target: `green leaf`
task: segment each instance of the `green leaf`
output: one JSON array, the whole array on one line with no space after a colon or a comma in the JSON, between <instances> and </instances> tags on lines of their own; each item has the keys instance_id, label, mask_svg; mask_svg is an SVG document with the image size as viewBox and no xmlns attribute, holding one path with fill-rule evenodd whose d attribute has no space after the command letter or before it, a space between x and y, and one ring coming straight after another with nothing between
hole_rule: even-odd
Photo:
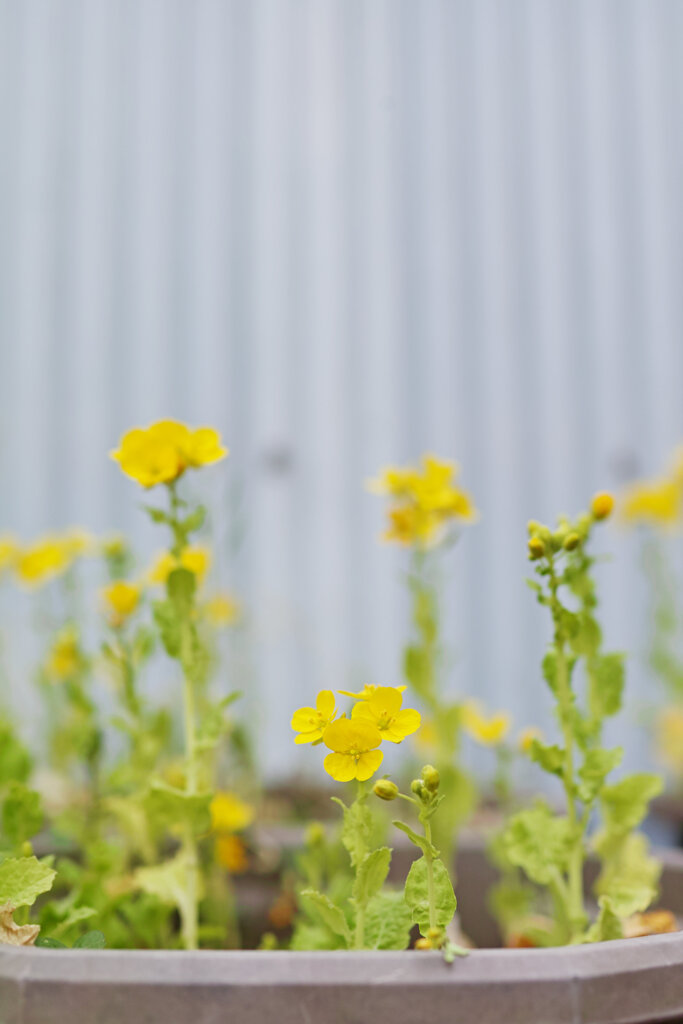
<instances>
[{"instance_id":1,"label":"green leaf","mask_svg":"<svg viewBox=\"0 0 683 1024\"><path fill-rule=\"evenodd\" d=\"M649 801L662 792L663 784L661 777L648 773L638 773L629 776L610 786L605 787L601 794L601 803L605 826L608 831L627 832L637 827L647 814Z\"/></svg>"},{"instance_id":2,"label":"green leaf","mask_svg":"<svg viewBox=\"0 0 683 1024\"><path fill-rule=\"evenodd\" d=\"M352 866L357 867L371 842L373 824L372 815L367 805L367 796L364 794L358 797L348 808L339 798L332 798L343 810L342 841L349 854Z\"/></svg>"},{"instance_id":3,"label":"green leaf","mask_svg":"<svg viewBox=\"0 0 683 1024\"><path fill-rule=\"evenodd\" d=\"M529 750L529 755L530 759L540 765L542 769L547 772L562 777L566 759L565 751L557 745L546 745L534 737Z\"/></svg>"},{"instance_id":4,"label":"green leaf","mask_svg":"<svg viewBox=\"0 0 683 1024\"><path fill-rule=\"evenodd\" d=\"M386 879L391 859L391 849L387 847L381 847L365 855L356 869L356 876L353 887L353 899L357 907L366 907L369 901L379 893Z\"/></svg>"},{"instance_id":5,"label":"green leaf","mask_svg":"<svg viewBox=\"0 0 683 1024\"><path fill-rule=\"evenodd\" d=\"M50 936L46 936L38 935L34 944L36 947L57 949L66 949L70 947Z\"/></svg>"},{"instance_id":6,"label":"green leaf","mask_svg":"<svg viewBox=\"0 0 683 1024\"><path fill-rule=\"evenodd\" d=\"M392 824L407 835L415 845L421 849L424 854L431 852L432 857L438 857L439 852L432 844L428 843L425 837L418 834L409 826L399 820L393 820Z\"/></svg>"},{"instance_id":7,"label":"green leaf","mask_svg":"<svg viewBox=\"0 0 683 1024\"><path fill-rule=\"evenodd\" d=\"M338 907L324 894L312 889L302 891L301 895L305 897L315 906L324 922L333 933L344 939L348 948L352 947L353 939L346 918L342 910Z\"/></svg>"},{"instance_id":8,"label":"green leaf","mask_svg":"<svg viewBox=\"0 0 683 1024\"><path fill-rule=\"evenodd\" d=\"M86 949L104 949L106 946L106 940L104 934L98 930L92 930L87 932L74 942L73 948Z\"/></svg>"},{"instance_id":9,"label":"green leaf","mask_svg":"<svg viewBox=\"0 0 683 1024\"><path fill-rule=\"evenodd\" d=\"M19 846L34 836L42 827L44 818L41 798L39 793L26 787L23 783L15 782L11 786L2 808L2 826L5 837L15 846Z\"/></svg>"},{"instance_id":10,"label":"green leaf","mask_svg":"<svg viewBox=\"0 0 683 1024\"><path fill-rule=\"evenodd\" d=\"M168 598L176 608L179 615L188 616L191 610L197 586L195 574L186 568L176 568L170 572L167 581L167 590Z\"/></svg>"},{"instance_id":11,"label":"green leaf","mask_svg":"<svg viewBox=\"0 0 683 1024\"><path fill-rule=\"evenodd\" d=\"M20 858L8 858L0 863L0 906L10 903L14 908L25 906L31 906L39 895L51 889L56 873L53 869L33 856Z\"/></svg>"},{"instance_id":12,"label":"green leaf","mask_svg":"<svg viewBox=\"0 0 683 1024\"><path fill-rule=\"evenodd\" d=\"M32 768L32 760L28 751L17 737L11 724L7 721L0 720L0 789L12 782L26 782L30 775Z\"/></svg>"},{"instance_id":13,"label":"green leaf","mask_svg":"<svg viewBox=\"0 0 683 1024\"><path fill-rule=\"evenodd\" d=\"M649 854L649 845L645 836L640 833L631 833L619 838L613 837L602 843L599 851L603 861L602 870L595 884L595 891L599 899L607 900L610 910L619 917L624 918L647 909L657 896L661 867L660 862Z\"/></svg>"},{"instance_id":14,"label":"green leaf","mask_svg":"<svg viewBox=\"0 0 683 1024\"><path fill-rule=\"evenodd\" d=\"M533 909L535 891L531 885L511 880L503 879L489 889L487 901L493 914L502 927L504 933L509 931L516 925L529 916ZM513 874L517 876L517 871Z\"/></svg>"},{"instance_id":15,"label":"green leaf","mask_svg":"<svg viewBox=\"0 0 683 1024\"><path fill-rule=\"evenodd\" d=\"M242 696L241 692L237 691L222 699L216 704L207 709L198 729L197 735L196 746L199 751L212 751L225 734L229 726L224 714L225 710L233 703Z\"/></svg>"},{"instance_id":16,"label":"green leaf","mask_svg":"<svg viewBox=\"0 0 683 1024\"><path fill-rule=\"evenodd\" d=\"M161 600L152 602L152 612L155 623L159 631L163 645L169 657L176 659L180 656L182 625L179 619L176 607L169 600Z\"/></svg>"},{"instance_id":17,"label":"green leaf","mask_svg":"<svg viewBox=\"0 0 683 1024\"><path fill-rule=\"evenodd\" d=\"M169 523L169 516L167 512L162 509L147 505L143 505L142 507L149 516L152 521L156 524L165 524Z\"/></svg>"},{"instance_id":18,"label":"green leaf","mask_svg":"<svg viewBox=\"0 0 683 1024\"><path fill-rule=\"evenodd\" d=\"M161 864L149 867L140 867L134 873L135 884L144 892L178 908L182 916L187 916L193 912L193 908L189 901L187 892L188 872L189 867L187 857L181 850L174 858Z\"/></svg>"},{"instance_id":19,"label":"green leaf","mask_svg":"<svg viewBox=\"0 0 683 1024\"><path fill-rule=\"evenodd\" d=\"M411 910L406 903L402 892L381 892L370 901L366 910L365 927L365 939L367 948L379 950L405 950L409 943L412 924L412 915Z\"/></svg>"},{"instance_id":20,"label":"green leaf","mask_svg":"<svg viewBox=\"0 0 683 1024\"><path fill-rule=\"evenodd\" d=\"M586 934L585 941L589 943L619 939L623 938L623 931L620 918L615 912L608 897L602 897L599 901L600 911L598 917Z\"/></svg>"},{"instance_id":21,"label":"green leaf","mask_svg":"<svg viewBox=\"0 0 683 1024\"><path fill-rule=\"evenodd\" d=\"M156 781L151 784L147 799L147 803L150 813L169 826L189 826L195 835L200 835L209 831L211 826L210 805L212 797L211 793L190 794L160 781Z\"/></svg>"},{"instance_id":22,"label":"green leaf","mask_svg":"<svg viewBox=\"0 0 683 1024\"><path fill-rule=\"evenodd\" d=\"M411 910L413 922L418 925L422 934L425 935L430 926L428 887L428 864L424 855L412 864L405 883L405 901ZM441 860L433 860L433 871L435 914L435 925L440 928L446 928L450 923L455 913L457 903L449 875Z\"/></svg>"},{"instance_id":23,"label":"green leaf","mask_svg":"<svg viewBox=\"0 0 683 1024\"><path fill-rule=\"evenodd\" d=\"M206 517L206 508L200 505L182 521L182 528L186 535L198 531L204 524Z\"/></svg>"},{"instance_id":24,"label":"green leaf","mask_svg":"<svg viewBox=\"0 0 683 1024\"><path fill-rule=\"evenodd\" d=\"M533 807L526 809L512 816L509 820L503 834L502 842L509 861L516 866L522 868L531 880L542 885L547 885L557 872L566 870L572 845L572 835L568 820L564 817L555 816L545 803L539 802Z\"/></svg>"},{"instance_id":25,"label":"green leaf","mask_svg":"<svg viewBox=\"0 0 683 1024\"><path fill-rule=\"evenodd\" d=\"M97 912L94 908L86 906L80 906L69 909L64 919L56 925L52 931L54 937L63 936L78 924L95 916Z\"/></svg>"},{"instance_id":26,"label":"green leaf","mask_svg":"<svg viewBox=\"0 0 683 1024\"><path fill-rule=\"evenodd\" d=\"M612 653L598 656L591 660L589 674L590 680L589 703L592 716L599 720L617 713L621 709L625 678L624 654L619 653Z\"/></svg>"},{"instance_id":27,"label":"green leaf","mask_svg":"<svg viewBox=\"0 0 683 1024\"><path fill-rule=\"evenodd\" d=\"M598 795L604 784L607 775L622 762L623 754L623 747L608 749L595 748L587 751L583 765L578 772L580 783L578 789L578 794L581 800L586 803L592 803Z\"/></svg>"}]
</instances>

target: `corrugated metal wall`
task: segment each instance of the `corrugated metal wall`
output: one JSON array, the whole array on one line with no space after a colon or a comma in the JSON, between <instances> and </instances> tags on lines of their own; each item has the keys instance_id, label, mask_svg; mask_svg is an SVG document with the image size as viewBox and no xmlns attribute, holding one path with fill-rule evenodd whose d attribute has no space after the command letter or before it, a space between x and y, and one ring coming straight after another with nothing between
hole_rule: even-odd
<instances>
[{"instance_id":1,"label":"corrugated metal wall","mask_svg":"<svg viewBox=\"0 0 683 1024\"><path fill-rule=\"evenodd\" d=\"M591 492L634 466L651 468L683 433L682 163L683 151L683 5L675 0L381 0L0 0L0 476L3 523L26 534L76 520L97 529L121 525L151 544L134 489L105 457L123 428L167 414L220 426L234 452L230 465L212 475L219 507L234 511L234 484L240 486L246 538L227 578L252 606L258 674L268 708L264 748L271 771L290 763L289 713L316 688L359 679L396 681L404 614L398 554L376 544L382 512L362 483L383 462L415 458L426 448L457 457L483 516L453 555L446 628L457 657L452 683L514 708L520 720L542 717L537 665L547 633L523 581L526 518L580 508ZM643 604L632 544L610 535L618 558L604 570L610 641L638 649Z\"/></svg>"}]
</instances>

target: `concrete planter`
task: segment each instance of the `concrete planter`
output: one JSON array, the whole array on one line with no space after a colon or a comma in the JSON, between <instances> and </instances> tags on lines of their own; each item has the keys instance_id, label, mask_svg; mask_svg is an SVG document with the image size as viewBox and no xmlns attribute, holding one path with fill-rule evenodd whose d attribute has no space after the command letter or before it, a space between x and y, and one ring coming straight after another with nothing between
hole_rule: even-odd
<instances>
[{"instance_id":1,"label":"concrete planter","mask_svg":"<svg viewBox=\"0 0 683 1024\"><path fill-rule=\"evenodd\" d=\"M330 953L69 951L3 948L0 952L0 1024L226 1024L233 1021L245 1024L380 1024L589 1024L640 1024L683 1020L683 933L585 946L545 950L478 950L449 966L435 953ZM485 882L492 877L479 845L465 846L458 861L458 888L463 926L479 943L493 937L493 927L485 908ZM675 851L664 855L663 904L683 915L683 854Z\"/></svg>"}]
</instances>

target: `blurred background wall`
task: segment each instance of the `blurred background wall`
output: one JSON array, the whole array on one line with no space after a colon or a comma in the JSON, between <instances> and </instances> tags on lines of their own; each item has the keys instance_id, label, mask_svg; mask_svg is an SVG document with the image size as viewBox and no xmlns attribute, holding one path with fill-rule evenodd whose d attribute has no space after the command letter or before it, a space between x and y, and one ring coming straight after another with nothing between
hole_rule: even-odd
<instances>
[{"instance_id":1,"label":"blurred background wall","mask_svg":"<svg viewBox=\"0 0 683 1024\"><path fill-rule=\"evenodd\" d=\"M453 653L452 686L513 710L517 721L546 723L547 704L537 666L550 631L526 588L525 521L583 508L593 491L655 468L683 433L683 209L680 198L683 145L683 3L660 0L0 0L0 473L2 525L25 536L68 523L130 530L145 552L159 545L144 519L137 490L106 456L125 428L167 415L220 427L232 450L230 463L211 471L209 485L225 557L220 575L246 602L267 767L274 772L295 764L288 717L320 687L367 681L397 683L405 621L401 553L378 544L382 504L364 491L364 481L383 463L414 459L427 448L457 459L482 515L449 558L446 630ZM600 570L609 644L633 651L627 716L634 725L632 762L648 761L647 744L634 730L642 702L655 697L639 664L645 608L634 543L610 526L602 535L615 557Z\"/></svg>"}]
</instances>

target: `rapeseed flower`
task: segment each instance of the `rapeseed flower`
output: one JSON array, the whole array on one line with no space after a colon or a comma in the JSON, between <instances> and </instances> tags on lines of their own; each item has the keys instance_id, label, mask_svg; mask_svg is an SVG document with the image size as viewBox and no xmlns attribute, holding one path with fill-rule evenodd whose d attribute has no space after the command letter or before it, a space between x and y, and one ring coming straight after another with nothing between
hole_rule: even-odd
<instances>
[{"instance_id":1,"label":"rapeseed flower","mask_svg":"<svg viewBox=\"0 0 683 1024\"><path fill-rule=\"evenodd\" d=\"M150 583L165 585L171 572L179 568L184 568L192 572L196 577L198 582L202 582L211 567L211 553L207 547L198 545L190 545L184 549L179 559L170 552L164 552L158 556L156 560L148 571L147 578Z\"/></svg>"},{"instance_id":2,"label":"rapeseed flower","mask_svg":"<svg viewBox=\"0 0 683 1024\"><path fill-rule=\"evenodd\" d=\"M402 708L402 695L398 688L390 687L377 687L370 697L355 704L352 711L352 721L364 721L374 724L379 731L383 740L398 743L419 729L421 720L420 713L414 709Z\"/></svg>"},{"instance_id":3,"label":"rapeseed flower","mask_svg":"<svg viewBox=\"0 0 683 1024\"><path fill-rule=\"evenodd\" d=\"M80 649L78 632L72 627L65 627L57 636L53 644L45 664L45 674L52 681L62 682L72 678L78 674L83 665L83 657Z\"/></svg>"},{"instance_id":4,"label":"rapeseed flower","mask_svg":"<svg viewBox=\"0 0 683 1024\"><path fill-rule=\"evenodd\" d=\"M162 420L146 428L135 428L124 434L117 450L111 452L111 457L118 462L123 472L147 489L162 483L171 483L177 479L189 468L196 468L213 463L227 456L228 450L222 445L219 433L212 428L204 427L193 429L174 420Z\"/></svg>"},{"instance_id":5,"label":"rapeseed flower","mask_svg":"<svg viewBox=\"0 0 683 1024\"><path fill-rule=\"evenodd\" d=\"M67 547L57 535L47 535L20 549L14 563L15 571L21 583L31 586L39 586L54 578L67 570L71 564L72 560Z\"/></svg>"},{"instance_id":6,"label":"rapeseed flower","mask_svg":"<svg viewBox=\"0 0 683 1024\"><path fill-rule=\"evenodd\" d=\"M206 616L211 625L217 628L221 628L233 625L239 620L241 612L241 607L239 601L227 593L217 593L207 600L204 606Z\"/></svg>"},{"instance_id":7,"label":"rapeseed flower","mask_svg":"<svg viewBox=\"0 0 683 1024\"><path fill-rule=\"evenodd\" d=\"M661 527L673 527L679 524L683 516L683 486L680 479L663 477L652 481L640 481L631 485L623 495L620 504L620 512L622 520L630 525L644 524Z\"/></svg>"},{"instance_id":8,"label":"rapeseed flower","mask_svg":"<svg viewBox=\"0 0 683 1024\"><path fill-rule=\"evenodd\" d=\"M372 722L359 719L340 718L328 725L323 734L323 742L332 752L325 757L324 764L325 771L336 781L345 782L355 779L362 781L369 779L378 769L383 759L383 752L377 749L382 742L382 735L377 727Z\"/></svg>"},{"instance_id":9,"label":"rapeseed flower","mask_svg":"<svg viewBox=\"0 0 683 1024\"><path fill-rule=\"evenodd\" d=\"M141 588L136 584L121 580L117 580L103 588L101 592L108 619L113 626L119 627L133 614L138 606L141 595Z\"/></svg>"},{"instance_id":10,"label":"rapeseed flower","mask_svg":"<svg viewBox=\"0 0 683 1024\"><path fill-rule=\"evenodd\" d=\"M296 711L292 717L291 724L292 729L298 733L294 742L298 745L309 743L320 743L323 739L323 735L326 729L334 720L336 713L335 700L333 692L329 690L323 690L318 693L315 707L304 707Z\"/></svg>"},{"instance_id":11,"label":"rapeseed flower","mask_svg":"<svg viewBox=\"0 0 683 1024\"><path fill-rule=\"evenodd\" d=\"M486 746L494 746L503 742L508 734L510 726L510 716L504 712L499 712L487 718L477 701L468 701L462 707L462 721L463 727L471 737Z\"/></svg>"},{"instance_id":12,"label":"rapeseed flower","mask_svg":"<svg viewBox=\"0 0 683 1024\"><path fill-rule=\"evenodd\" d=\"M220 833L232 833L241 831L249 827L253 822L255 815L254 809L234 793L219 790L212 799L210 806L211 821L213 830Z\"/></svg>"},{"instance_id":13,"label":"rapeseed flower","mask_svg":"<svg viewBox=\"0 0 683 1024\"><path fill-rule=\"evenodd\" d=\"M336 691L341 695L347 696L355 699L364 701L369 700L380 687L374 684L366 684L361 692L355 692L343 690ZM400 685L394 688L400 693L402 693L407 689L407 685Z\"/></svg>"}]
</instances>

